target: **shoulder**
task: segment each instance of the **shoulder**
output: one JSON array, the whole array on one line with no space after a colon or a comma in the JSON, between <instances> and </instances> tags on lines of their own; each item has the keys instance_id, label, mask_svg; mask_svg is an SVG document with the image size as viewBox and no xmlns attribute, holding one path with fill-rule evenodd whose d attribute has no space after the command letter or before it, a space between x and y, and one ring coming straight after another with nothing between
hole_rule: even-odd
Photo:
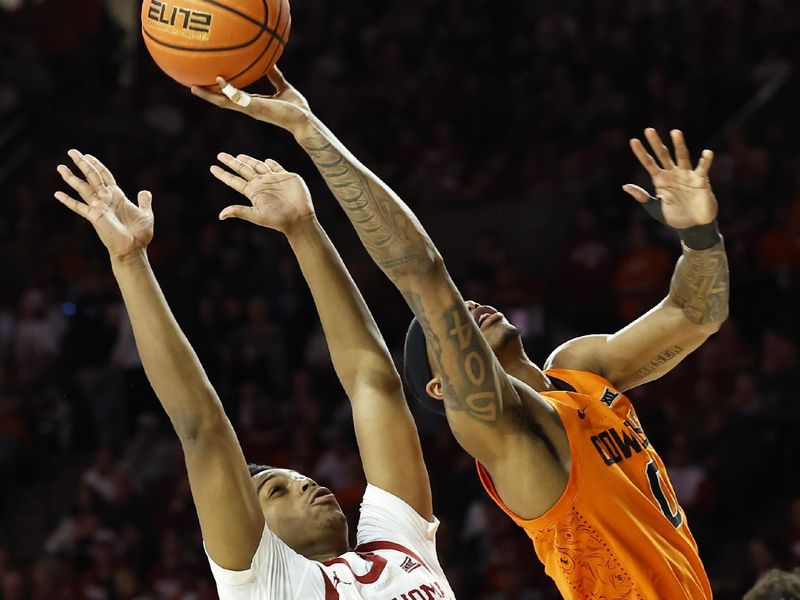
<instances>
[{"instance_id":1,"label":"shoulder","mask_svg":"<svg viewBox=\"0 0 800 600\"><path fill-rule=\"evenodd\" d=\"M357 532L357 543L359 548L372 543L394 542L402 546L421 552L429 564L439 564L436 557L435 540L439 522L436 518L431 521L426 520L404 501L396 496L374 485L369 484L363 498Z\"/></svg>"},{"instance_id":2,"label":"shoulder","mask_svg":"<svg viewBox=\"0 0 800 600\"><path fill-rule=\"evenodd\" d=\"M426 537L433 538L439 522L435 517L431 522L421 516L414 508L401 498L373 484L368 484L362 500L361 509L361 520L359 524L359 529L369 524L377 525L378 523L385 525L392 523L405 522L421 532L425 532Z\"/></svg>"},{"instance_id":3,"label":"shoulder","mask_svg":"<svg viewBox=\"0 0 800 600\"><path fill-rule=\"evenodd\" d=\"M247 600L276 594L280 597L292 598L317 596L322 587L322 579L319 569L315 568L316 563L298 554L278 538L265 525L261 540L248 569L241 571L228 570L215 563L206 549L206 553L212 574L217 584L219 594L222 600ZM305 595L298 596L299 592Z\"/></svg>"},{"instance_id":4,"label":"shoulder","mask_svg":"<svg viewBox=\"0 0 800 600\"><path fill-rule=\"evenodd\" d=\"M588 372L604 377L604 368L602 360L609 336L604 334L590 335L572 339L564 343L554 350L548 358L544 366L545 371L553 369L563 369Z\"/></svg>"}]
</instances>

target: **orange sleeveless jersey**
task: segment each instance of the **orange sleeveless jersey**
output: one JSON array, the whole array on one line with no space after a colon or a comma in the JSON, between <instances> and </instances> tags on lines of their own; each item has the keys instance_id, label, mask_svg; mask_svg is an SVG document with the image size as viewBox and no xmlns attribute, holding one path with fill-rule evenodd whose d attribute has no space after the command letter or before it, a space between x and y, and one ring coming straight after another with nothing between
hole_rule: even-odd
<instances>
[{"instance_id":1,"label":"orange sleeveless jersey","mask_svg":"<svg viewBox=\"0 0 800 600\"><path fill-rule=\"evenodd\" d=\"M643 432L631 402L602 377L587 372L553 369L546 372L558 389L563 381L576 391L541 392L559 413L568 437L572 461L571 473L565 492L553 507L539 519L524 520L512 513L501 500L487 471L478 463L479 476L488 494L531 538L537 555L565 599L644 599L649 600L708 599L712 597L710 585L684 514L677 501L663 463Z\"/></svg>"}]
</instances>

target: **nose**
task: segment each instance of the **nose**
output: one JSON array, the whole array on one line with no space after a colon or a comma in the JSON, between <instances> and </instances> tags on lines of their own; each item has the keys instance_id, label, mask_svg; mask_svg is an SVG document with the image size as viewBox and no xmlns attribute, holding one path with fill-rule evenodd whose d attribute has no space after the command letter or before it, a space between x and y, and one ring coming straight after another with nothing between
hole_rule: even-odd
<instances>
[{"instance_id":1,"label":"nose","mask_svg":"<svg viewBox=\"0 0 800 600\"><path fill-rule=\"evenodd\" d=\"M305 494L310 488L319 486L316 482L309 478L304 478L306 479L300 480L300 490L302 494Z\"/></svg>"}]
</instances>

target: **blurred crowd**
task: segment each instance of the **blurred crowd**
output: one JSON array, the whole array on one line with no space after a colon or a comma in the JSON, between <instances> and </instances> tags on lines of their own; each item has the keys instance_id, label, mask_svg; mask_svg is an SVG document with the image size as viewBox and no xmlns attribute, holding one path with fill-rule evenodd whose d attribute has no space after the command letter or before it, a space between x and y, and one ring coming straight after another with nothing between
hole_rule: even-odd
<instances>
[{"instance_id":1,"label":"blurred crowd","mask_svg":"<svg viewBox=\"0 0 800 600\"><path fill-rule=\"evenodd\" d=\"M797 108L800 104L800 3L789 0L598 0L353 2L294 2L294 29L281 67L336 133L423 216L465 295L498 306L522 329L530 356L540 364L555 346L574 335L614 331L664 297L679 249L675 236L650 219L619 188L625 182L649 185L626 144L646 126L683 128L696 157L704 144L718 153L712 176L732 271L731 317L719 333L663 380L630 392L649 437L664 458L719 600L738 598L768 569L800 567L800 401L794 388L800 357L800 153ZM364 484L347 402L336 381L309 293L287 246L277 233L215 219L231 197L206 171L219 150L273 157L307 177L320 212L396 355L411 313L358 247L311 164L284 133L205 105L158 71L138 41L138 2L127 0L0 0L0 179L4 192L0 220L0 600L204 600L217 597L203 551L179 445L147 383L106 256L90 227L51 198L62 185L54 170L71 146L93 153L109 165L129 195L146 188L155 193L156 235L149 254L166 295L225 405L250 461L295 467L333 488L354 519ZM524 535L483 495L470 458L456 446L443 420L415 409L433 484L441 560L460 599L544 600L557 597ZM56 480L69 495L51 498L54 512L33 514L14 501L32 490L52 496ZM465 211L480 217L463 223L452 216Z\"/></svg>"}]
</instances>

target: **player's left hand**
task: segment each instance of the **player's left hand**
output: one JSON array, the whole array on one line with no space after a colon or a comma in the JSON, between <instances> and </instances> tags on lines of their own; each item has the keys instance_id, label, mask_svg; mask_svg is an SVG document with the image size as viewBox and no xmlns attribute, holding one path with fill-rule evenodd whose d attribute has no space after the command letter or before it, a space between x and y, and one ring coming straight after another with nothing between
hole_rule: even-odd
<instances>
[{"instance_id":1,"label":"player's left hand","mask_svg":"<svg viewBox=\"0 0 800 600\"><path fill-rule=\"evenodd\" d=\"M640 139L631 139L630 145L636 157L652 178L656 195L661 202L664 223L675 229L682 229L710 223L716 219L718 212L718 205L712 189L708 175L714 156L711 150L705 149L697 165L693 170L689 153L682 132L676 129L670 132L675 152L675 161L655 129L649 128L643 132L658 161L649 154ZM655 201L643 188L632 184L627 184L622 188L642 205Z\"/></svg>"},{"instance_id":2,"label":"player's left hand","mask_svg":"<svg viewBox=\"0 0 800 600\"><path fill-rule=\"evenodd\" d=\"M211 173L222 182L247 197L252 206L237 205L229 206L222 210L219 217L222 221L228 218L239 218L255 224L277 230L287 235L300 224L312 221L315 213L310 193L303 179L298 175L287 171L271 158L263 162L249 156L241 154L236 157L225 153L220 153L217 158L236 175L216 165L211 167Z\"/></svg>"}]
</instances>

